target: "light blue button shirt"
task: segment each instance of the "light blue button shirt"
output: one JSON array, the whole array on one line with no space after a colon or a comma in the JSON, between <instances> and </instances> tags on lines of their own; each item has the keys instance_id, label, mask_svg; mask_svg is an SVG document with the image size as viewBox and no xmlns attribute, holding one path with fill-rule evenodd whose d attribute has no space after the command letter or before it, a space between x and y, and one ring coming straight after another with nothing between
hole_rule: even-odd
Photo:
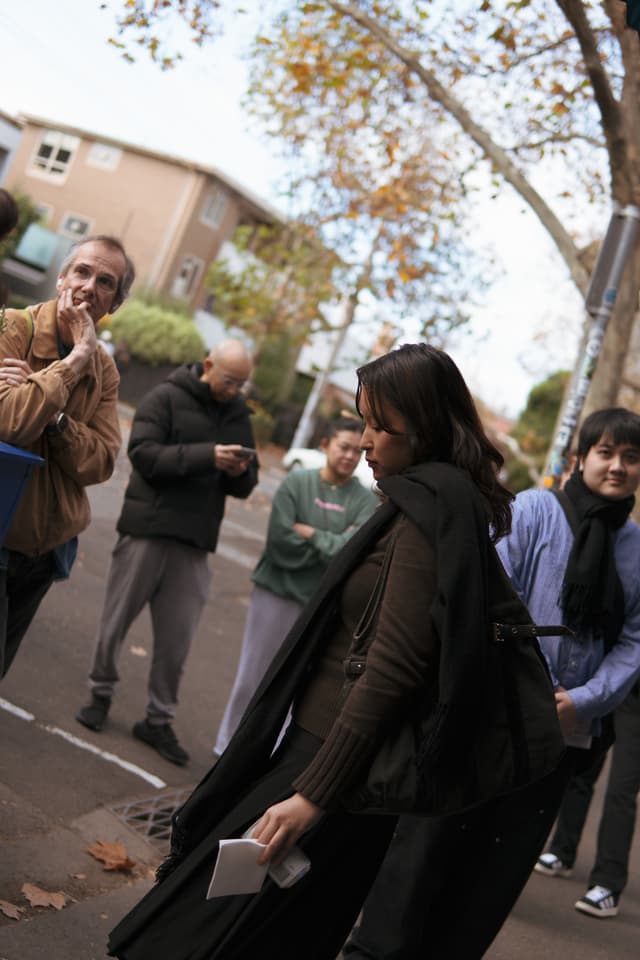
<instances>
[{"instance_id":1,"label":"light blue button shirt","mask_svg":"<svg viewBox=\"0 0 640 960\"><path fill-rule=\"evenodd\" d=\"M600 732L599 718L611 712L622 702L640 672L640 528L629 519L615 535L614 548L617 569L623 588L625 604L625 620L619 639L605 657L603 640L588 631L575 636L540 638L540 644L548 663L554 685L566 688L575 706L582 733L596 735ZM541 625L564 622L559 600L565 570L573 541L573 535L560 504L551 493L541 490L528 490L518 495L513 506L512 533L497 544L498 553L515 587L527 606L534 621Z\"/></svg>"}]
</instances>

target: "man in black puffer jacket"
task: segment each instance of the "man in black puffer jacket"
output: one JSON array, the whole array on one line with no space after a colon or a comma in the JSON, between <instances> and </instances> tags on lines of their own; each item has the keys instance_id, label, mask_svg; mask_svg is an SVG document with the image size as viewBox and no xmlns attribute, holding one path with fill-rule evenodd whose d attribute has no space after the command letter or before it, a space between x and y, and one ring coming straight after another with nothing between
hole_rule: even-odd
<instances>
[{"instance_id":1,"label":"man in black puffer jacket","mask_svg":"<svg viewBox=\"0 0 640 960\"><path fill-rule=\"evenodd\" d=\"M257 483L258 468L248 407L240 393L253 368L243 343L228 339L219 344L202 364L182 365L141 400L133 420L128 452L133 467L117 527L119 538L113 551L90 676L91 700L75 717L84 726L98 732L105 724L118 675L117 660L128 628L147 602L150 606L154 641L146 718L133 726L133 735L156 749L167 760L182 766L190 759L177 740L171 724L177 703L179 685L188 652L207 598L210 581L207 554L215 551L227 495L245 499Z\"/></svg>"}]
</instances>

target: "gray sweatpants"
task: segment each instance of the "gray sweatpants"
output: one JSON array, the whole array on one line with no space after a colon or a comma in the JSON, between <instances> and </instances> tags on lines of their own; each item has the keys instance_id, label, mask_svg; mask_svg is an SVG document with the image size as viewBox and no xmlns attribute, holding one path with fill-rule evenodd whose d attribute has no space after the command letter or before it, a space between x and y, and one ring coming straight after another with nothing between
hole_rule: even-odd
<instances>
[{"instance_id":1,"label":"gray sweatpants","mask_svg":"<svg viewBox=\"0 0 640 960\"><path fill-rule=\"evenodd\" d=\"M130 626L146 604L150 606L153 634L153 652L148 684L147 718L149 723L162 724L173 719L178 700L178 690L186 659L208 595L211 578L206 551L170 539L146 539L120 536L114 548L107 580L103 609L98 629L96 647L90 675L90 687L94 694L111 697L119 677L117 663L125 636Z\"/></svg>"},{"instance_id":2,"label":"gray sweatpants","mask_svg":"<svg viewBox=\"0 0 640 960\"><path fill-rule=\"evenodd\" d=\"M218 732L214 753L223 753L239 724L244 712L278 650L304 607L297 601L277 595L255 584L252 593L243 636L240 658L232 690Z\"/></svg>"}]
</instances>

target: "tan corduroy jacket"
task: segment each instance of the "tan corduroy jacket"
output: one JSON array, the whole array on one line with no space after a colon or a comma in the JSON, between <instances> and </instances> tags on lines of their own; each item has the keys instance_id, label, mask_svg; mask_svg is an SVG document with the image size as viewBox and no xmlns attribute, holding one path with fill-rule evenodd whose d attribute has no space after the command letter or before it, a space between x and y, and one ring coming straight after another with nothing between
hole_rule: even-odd
<instances>
[{"instance_id":1,"label":"tan corduroy jacket","mask_svg":"<svg viewBox=\"0 0 640 960\"><path fill-rule=\"evenodd\" d=\"M83 487L104 481L111 475L121 442L117 409L119 376L113 361L100 345L79 377L59 359L55 300L28 308L33 320L33 336L23 311L7 310L0 331L0 357L25 358L34 372L22 386L11 386L0 380L0 440L43 457L46 464L34 469L18 505L4 547L30 555L42 554L64 543L87 527L90 520L89 502ZM68 428L61 434L50 434L44 430L54 414L62 409L68 416Z\"/></svg>"}]
</instances>

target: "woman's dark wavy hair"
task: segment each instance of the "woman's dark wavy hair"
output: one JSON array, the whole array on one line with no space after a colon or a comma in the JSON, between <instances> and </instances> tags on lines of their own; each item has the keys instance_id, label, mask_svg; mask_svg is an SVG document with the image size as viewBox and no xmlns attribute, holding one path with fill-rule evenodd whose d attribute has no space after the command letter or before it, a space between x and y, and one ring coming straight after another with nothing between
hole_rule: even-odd
<instances>
[{"instance_id":1,"label":"woman's dark wavy hair","mask_svg":"<svg viewBox=\"0 0 640 960\"><path fill-rule=\"evenodd\" d=\"M504 462L503 457L487 436L482 426L473 399L457 366L444 351L423 343L404 345L357 369L358 382L356 405L359 415L362 395L366 390L367 403L375 420L385 431L392 433L385 413L392 407L407 421L410 442L415 450L414 462L437 461L449 463L467 471L487 502L495 540L509 533L511 528L511 502L515 496L498 481L498 474Z\"/></svg>"}]
</instances>

